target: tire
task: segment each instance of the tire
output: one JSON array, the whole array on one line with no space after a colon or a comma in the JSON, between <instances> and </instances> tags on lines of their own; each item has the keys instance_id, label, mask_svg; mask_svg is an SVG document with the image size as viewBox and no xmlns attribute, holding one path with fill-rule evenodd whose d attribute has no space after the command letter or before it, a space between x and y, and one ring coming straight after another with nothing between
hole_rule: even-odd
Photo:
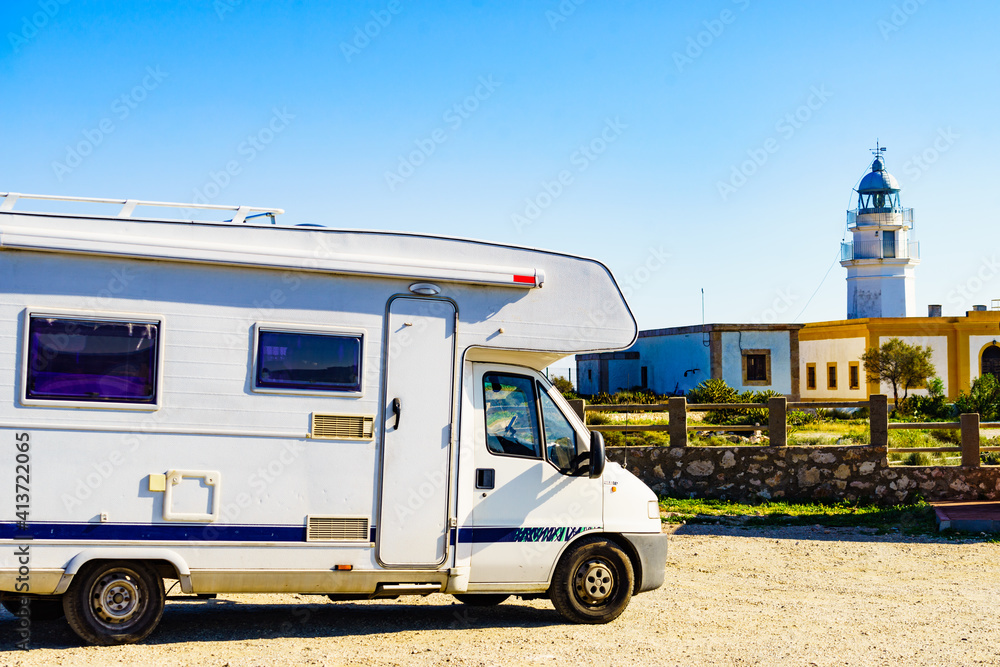
<instances>
[{"instance_id":1,"label":"tire","mask_svg":"<svg viewBox=\"0 0 1000 667\"><path fill-rule=\"evenodd\" d=\"M485 594L468 593L464 594L455 594L452 596L466 605L476 607L486 607L499 605L510 597L508 594L491 594L487 593Z\"/></svg>"},{"instance_id":2,"label":"tire","mask_svg":"<svg viewBox=\"0 0 1000 667\"><path fill-rule=\"evenodd\" d=\"M112 645L134 643L142 640L154 630L162 616L165 598L163 581L155 571L143 562L115 561L87 563L73 579L63 598L63 606L69 626L85 642L96 645Z\"/></svg>"},{"instance_id":3,"label":"tire","mask_svg":"<svg viewBox=\"0 0 1000 667\"><path fill-rule=\"evenodd\" d=\"M630 559L617 544L603 537L584 538L561 558L555 570L549 592L549 596L557 612L571 622L587 624L607 623L618 617L625 609L629 603L634 585L634 574Z\"/></svg>"},{"instance_id":4,"label":"tire","mask_svg":"<svg viewBox=\"0 0 1000 667\"><path fill-rule=\"evenodd\" d=\"M29 598L29 616L32 622L42 622L54 620L62 618L64 614L63 606L61 598L56 596L42 598L40 597L33 597ZM10 597L4 599L1 604L7 611L16 616L20 614L21 608L20 597Z\"/></svg>"}]
</instances>

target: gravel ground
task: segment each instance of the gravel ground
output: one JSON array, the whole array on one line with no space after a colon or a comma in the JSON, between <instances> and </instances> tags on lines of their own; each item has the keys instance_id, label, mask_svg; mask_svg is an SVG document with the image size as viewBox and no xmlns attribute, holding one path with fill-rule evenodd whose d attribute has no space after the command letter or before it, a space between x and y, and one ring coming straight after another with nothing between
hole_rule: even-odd
<instances>
[{"instance_id":1,"label":"gravel ground","mask_svg":"<svg viewBox=\"0 0 1000 667\"><path fill-rule=\"evenodd\" d=\"M12 650L14 618L0 610L0 664L7 665L366 665L951 665L1000 664L1000 633L995 605L1000 597L1000 550L996 544L974 539L959 541L878 535L856 529L787 528L749 529L727 526L683 526L672 535L665 587L636 597L618 621L602 626L566 625L546 601L511 600L493 609L467 608L444 594L401 602L331 603L314 596L274 595L223 596L212 602L169 602L161 624L143 646L83 647L62 621L32 627L33 648L27 652Z\"/></svg>"}]
</instances>

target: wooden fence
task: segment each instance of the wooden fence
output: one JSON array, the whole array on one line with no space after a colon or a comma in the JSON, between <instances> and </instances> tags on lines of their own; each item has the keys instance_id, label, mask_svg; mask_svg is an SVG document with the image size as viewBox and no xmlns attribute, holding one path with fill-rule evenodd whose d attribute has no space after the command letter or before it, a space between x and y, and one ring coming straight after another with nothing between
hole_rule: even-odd
<instances>
[{"instance_id":1,"label":"wooden fence","mask_svg":"<svg viewBox=\"0 0 1000 667\"><path fill-rule=\"evenodd\" d=\"M981 447L979 431L983 428L1000 428L1000 422L980 422L980 414L961 414L958 422L889 422L887 397L883 395L871 395L869 401L790 402L784 397L772 397L765 403L688 404L685 397L669 398L666 404L587 405L583 399L570 400L570 405L586 421L586 412L667 412L668 420L666 424L631 425L588 425L589 430L630 432L667 431L671 447L688 447L687 431L718 431L723 432L768 431L771 446L787 447L787 410L816 409L820 408L831 409L869 408L870 445L883 446L892 453L961 453L961 466L976 467L980 465L980 454L984 451L1000 451L1000 446ZM961 430L960 446L916 448L888 448L888 431L900 429L943 430ZM762 409L768 412L767 424L743 425L687 424L687 413L740 409Z\"/></svg>"}]
</instances>

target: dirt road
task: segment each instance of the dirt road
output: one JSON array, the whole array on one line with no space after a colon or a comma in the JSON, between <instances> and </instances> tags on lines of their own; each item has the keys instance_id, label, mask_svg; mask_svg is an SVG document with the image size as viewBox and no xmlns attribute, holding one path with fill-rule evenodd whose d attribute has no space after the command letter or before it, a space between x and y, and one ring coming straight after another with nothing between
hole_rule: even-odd
<instances>
[{"instance_id":1,"label":"dirt road","mask_svg":"<svg viewBox=\"0 0 1000 667\"><path fill-rule=\"evenodd\" d=\"M399 602L331 603L314 596L226 596L211 602L169 602L160 627L143 645L105 648L83 647L62 621L34 625L31 651L12 650L14 618L0 610L0 665L347 665L977 665L1000 665L1000 545L978 540L958 541L873 535L854 529L789 528L752 530L714 526L687 526L672 535L666 587L634 598L624 616L606 626L566 625L546 601L510 601L491 609L468 608L443 595Z\"/></svg>"}]
</instances>

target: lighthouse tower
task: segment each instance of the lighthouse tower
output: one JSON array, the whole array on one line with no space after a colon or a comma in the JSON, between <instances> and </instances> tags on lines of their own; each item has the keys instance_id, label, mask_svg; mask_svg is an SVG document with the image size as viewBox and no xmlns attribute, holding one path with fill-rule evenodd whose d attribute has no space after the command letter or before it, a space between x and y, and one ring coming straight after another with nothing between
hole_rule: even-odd
<instances>
[{"instance_id":1,"label":"lighthouse tower","mask_svg":"<svg viewBox=\"0 0 1000 667\"><path fill-rule=\"evenodd\" d=\"M876 146L870 173L866 174L859 184L857 209L847 211L848 228L853 236L852 242L842 244L841 265L847 268L847 319L885 317L907 317L916 315L914 272L919 262L919 244L910 240L910 232L913 226L913 210L901 208L898 181L884 169L884 147Z\"/></svg>"}]
</instances>

